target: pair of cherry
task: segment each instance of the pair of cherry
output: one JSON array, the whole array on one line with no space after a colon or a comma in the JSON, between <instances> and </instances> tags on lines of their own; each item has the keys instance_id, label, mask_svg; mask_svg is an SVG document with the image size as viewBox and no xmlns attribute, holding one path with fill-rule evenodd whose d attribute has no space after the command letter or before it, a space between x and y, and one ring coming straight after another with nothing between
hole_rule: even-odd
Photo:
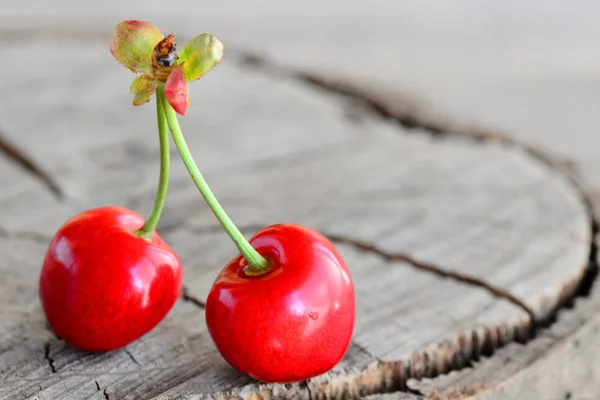
<instances>
[{"instance_id":1,"label":"pair of cherry","mask_svg":"<svg viewBox=\"0 0 600 400\"><path fill-rule=\"evenodd\" d=\"M169 170L169 132L193 180L206 202L241 253L225 266L214 282L206 303L206 321L210 335L222 356L235 368L261 381L285 383L307 379L327 371L340 361L348 348L354 327L355 303L353 283L343 259L328 239L312 229L294 224L279 224L264 228L247 241L231 221L206 184L190 153L178 124L176 113L184 115L190 102L187 96L187 82L195 80L214 67L222 57L222 45L214 36L204 34L192 39L176 54L174 35L164 37L156 27L146 21L123 21L115 28L110 51L118 61L138 75L131 86L135 106L144 104L156 93L158 127L161 151L161 169L156 200L150 217L146 220L132 210L111 206L85 211L66 222L53 237L44 260L40 278L40 298L48 322L57 335L76 348L94 352L110 351L125 346L153 329L171 310L182 291L182 268L179 256L155 231L166 199Z\"/></svg>"}]
</instances>

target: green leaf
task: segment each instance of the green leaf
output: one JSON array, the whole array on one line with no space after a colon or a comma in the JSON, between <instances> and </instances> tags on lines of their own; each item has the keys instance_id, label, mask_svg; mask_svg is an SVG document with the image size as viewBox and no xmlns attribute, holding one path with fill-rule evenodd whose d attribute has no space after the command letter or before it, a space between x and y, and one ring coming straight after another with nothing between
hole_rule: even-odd
<instances>
[{"instance_id":1,"label":"green leaf","mask_svg":"<svg viewBox=\"0 0 600 400\"><path fill-rule=\"evenodd\" d=\"M151 57L155 46L164 36L154 25L147 21L127 20L117 24L113 32L110 48L110 52L120 63L134 72L151 72Z\"/></svg>"},{"instance_id":2,"label":"green leaf","mask_svg":"<svg viewBox=\"0 0 600 400\"><path fill-rule=\"evenodd\" d=\"M156 79L151 76L146 74L142 74L142 75L137 76L132 83L130 87L130 91L132 94L136 94L143 90L151 83Z\"/></svg>"},{"instance_id":3,"label":"green leaf","mask_svg":"<svg viewBox=\"0 0 600 400\"><path fill-rule=\"evenodd\" d=\"M183 65L183 73L186 81L192 81L199 78L214 67L223 58L223 44L215 37L208 34L203 34L196 37L185 44L179 53L178 63Z\"/></svg>"},{"instance_id":4,"label":"green leaf","mask_svg":"<svg viewBox=\"0 0 600 400\"><path fill-rule=\"evenodd\" d=\"M148 102L157 89L158 83L156 80L152 80L148 82L143 86L139 84L136 88L137 90L134 94L135 94L133 102L133 105L140 106ZM133 89L139 79L145 76L143 75L134 80L131 86L132 92L133 93Z\"/></svg>"}]
</instances>

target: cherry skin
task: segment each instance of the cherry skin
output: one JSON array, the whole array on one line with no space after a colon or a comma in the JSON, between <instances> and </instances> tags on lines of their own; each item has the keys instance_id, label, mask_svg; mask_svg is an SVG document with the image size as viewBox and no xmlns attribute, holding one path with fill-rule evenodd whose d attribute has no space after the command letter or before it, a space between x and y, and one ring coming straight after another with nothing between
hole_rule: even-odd
<instances>
[{"instance_id":1,"label":"cherry skin","mask_svg":"<svg viewBox=\"0 0 600 400\"><path fill-rule=\"evenodd\" d=\"M67 221L54 236L47 251L41 272L39 292L43 309L49 324L56 334L74 347L91 352L109 351L126 345L149 331L159 323L171 309L181 292L182 273L180 258L154 231L150 241L141 238L134 233L144 225L144 219L133 211L118 207L103 207L84 212Z\"/></svg>"},{"instance_id":2,"label":"cherry skin","mask_svg":"<svg viewBox=\"0 0 600 400\"><path fill-rule=\"evenodd\" d=\"M206 320L209 331L218 350L229 364L240 371L262 382L288 383L304 380L329 371L342 359L349 346L355 323L355 294L351 276L341 256L328 239L310 228L292 224L280 224L265 228L253 236L249 243L269 261L270 269L262 275L248 276L246 262L240 255L226 265L217 278L209 294L206 305Z\"/></svg>"}]
</instances>

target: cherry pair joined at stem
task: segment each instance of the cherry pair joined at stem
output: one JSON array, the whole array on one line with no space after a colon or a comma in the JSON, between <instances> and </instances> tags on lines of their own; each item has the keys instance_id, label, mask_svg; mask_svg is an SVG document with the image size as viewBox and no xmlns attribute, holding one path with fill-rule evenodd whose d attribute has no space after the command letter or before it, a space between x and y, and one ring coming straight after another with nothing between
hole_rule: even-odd
<instances>
[{"instance_id":1,"label":"cherry pair joined at stem","mask_svg":"<svg viewBox=\"0 0 600 400\"><path fill-rule=\"evenodd\" d=\"M124 32L129 41L142 40L134 35L139 27L152 34L154 42L153 69L146 68L138 54L127 59L120 47L119 36L110 46L114 56L128 68L149 74L143 79L136 78L132 87L135 105L143 104L155 91L161 152L161 171L155 204L147 222L132 211L116 207L106 207L84 212L63 225L52 240L45 259L40 280L40 294L47 319L56 334L75 347L92 351L104 351L122 347L148 332L166 316L181 292L181 263L178 256L155 232L166 198L169 171L168 130L191 177L209 207L240 252L218 275L208 296L206 307L206 324L217 349L232 366L256 379L268 382L291 382L306 379L328 371L339 362L347 350L353 332L355 315L355 294L350 274L341 256L328 239L312 229L294 224L280 224L261 229L248 242L232 222L218 202L195 163L177 121L176 111L183 114L189 101L183 77L190 80L217 64L208 59L210 67L187 65L169 54L175 49L173 34L164 38L142 21L125 21L116 27ZM194 60L191 51L199 48L197 37L184 46L188 60ZM219 42L201 35L203 44Z\"/></svg>"}]
</instances>

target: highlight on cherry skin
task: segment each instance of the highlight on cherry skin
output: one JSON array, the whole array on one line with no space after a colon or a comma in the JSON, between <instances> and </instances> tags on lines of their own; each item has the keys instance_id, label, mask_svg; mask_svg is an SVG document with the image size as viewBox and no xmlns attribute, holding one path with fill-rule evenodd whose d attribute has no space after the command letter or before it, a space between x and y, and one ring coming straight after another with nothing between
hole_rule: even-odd
<instances>
[{"instance_id":1,"label":"highlight on cherry skin","mask_svg":"<svg viewBox=\"0 0 600 400\"><path fill-rule=\"evenodd\" d=\"M72 346L82 350L96 352L113 350L124 346L140 337L156 326L170 310L181 293L182 268L179 256L153 231L148 241L135 233L144 225L144 219L133 211L119 207L103 207L83 212L67 221L55 234L45 256L39 282L39 293L44 313L50 326L56 334Z\"/></svg>"},{"instance_id":2,"label":"highlight on cherry skin","mask_svg":"<svg viewBox=\"0 0 600 400\"><path fill-rule=\"evenodd\" d=\"M355 324L355 294L352 280L344 260L329 240L319 233L309 228L293 224L279 224L262 229L251 238L250 243L269 263L267 268L262 271L254 271L240 255L227 264L215 281L206 302L206 320L209 331L218 350L229 364L240 371L258 380L265 382L289 383L311 378L331 370L344 356L349 346Z\"/></svg>"}]
</instances>

